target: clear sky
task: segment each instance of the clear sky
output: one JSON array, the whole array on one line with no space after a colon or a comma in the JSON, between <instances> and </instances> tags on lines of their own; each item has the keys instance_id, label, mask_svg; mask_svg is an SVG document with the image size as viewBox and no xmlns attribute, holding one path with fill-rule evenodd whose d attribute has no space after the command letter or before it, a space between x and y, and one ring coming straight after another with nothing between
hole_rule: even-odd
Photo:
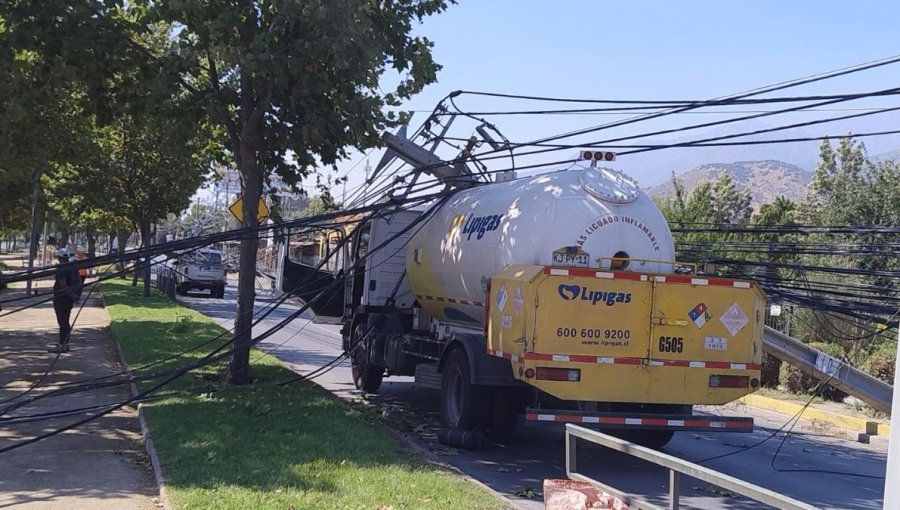
<instances>
[{"instance_id":1,"label":"clear sky","mask_svg":"<svg viewBox=\"0 0 900 510\"><path fill-rule=\"evenodd\" d=\"M433 40L435 60L443 66L436 82L408 103L409 110L431 110L439 99L456 89L550 96L604 99L708 99L900 54L900 2L776 1L655 1L649 2L463 0L440 15L426 19L417 32ZM525 141L624 118L593 114L490 118L512 141ZM868 91L900 86L900 63L886 67L776 93L780 95L834 94ZM721 115L683 114L574 140L583 142L718 119ZM880 116L803 131L810 136L900 128L900 116ZM468 111L560 107L546 103L527 103L462 96L456 104ZM830 111L767 118L765 124L777 125L846 113ZM896 136L866 140L872 154L900 147L900 137ZM895 97L838 105L843 108L863 108L900 105ZM349 189L361 181L363 164L350 171ZM359 155L340 168L342 174L360 160ZM471 125L453 135L464 137L471 135ZM417 114L410 128L418 126L426 114ZM373 167L381 156L375 151L369 158ZM629 172L625 157L616 163ZM743 131L751 125L737 125L732 130ZM700 136L703 130L679 136ZM641 184L654 184L643 175Z\"/></svg>"}]
</instances>

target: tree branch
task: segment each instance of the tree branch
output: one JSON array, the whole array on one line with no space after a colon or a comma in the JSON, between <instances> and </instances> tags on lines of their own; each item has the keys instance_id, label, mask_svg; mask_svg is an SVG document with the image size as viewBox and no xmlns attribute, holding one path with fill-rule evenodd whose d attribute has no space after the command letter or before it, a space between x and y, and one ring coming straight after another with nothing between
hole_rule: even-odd
<instances>
[{"instance_id":1,"label":"tree branch","mask_svg":"<svg viewBox=\"0 0 900 510\"><path fill-rule=\"evenodd\" d=\"M240 156L239 152L240 136L240 130L228 113L225 99L220 86L218 70L213 56L211 51L208 46L206 50L211 86L217 99L218 106L216 110L225 124L229 134L233 148L232 152L239 168L240 166ZM218 107L223 107L221 112Z\"/></svg>"}]
</instances>

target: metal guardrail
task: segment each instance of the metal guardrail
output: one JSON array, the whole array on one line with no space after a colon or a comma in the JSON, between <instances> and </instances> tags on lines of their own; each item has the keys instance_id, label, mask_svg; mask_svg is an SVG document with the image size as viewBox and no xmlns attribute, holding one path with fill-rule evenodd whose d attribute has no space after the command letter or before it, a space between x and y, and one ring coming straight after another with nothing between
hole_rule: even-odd
<instances>
[{"instance_id":1,"label":"metal guardrail","mask_svg":"<svg viewBox=\"0 0 900 510\"><path fill-rule=\"evenodd\" d=\"M893 386L856 369L841 361L831 357L785 334L766 326L763 334L764 352L800 368L814 377L863 401L883 412L890 414L892 405Z\"/></svg>"},{"instance_id":2,"label":"metal guardrail","mask_svg":"<svg viewBox=\"0 0 900 510\"><path fill-rule=\"evenodd\" d=\"M625 502L631 509L665 510L661 507L633 497L577 472L576 459L576 439L580 438L669 469L669 510L679 510L680 475L686 475L715 485L724 489L776 508L787 510L816 510L816 507L699 465L589 429L573 424L566 424L566 471L570 479L591 483Z\"/></svg>"}]
</instances>

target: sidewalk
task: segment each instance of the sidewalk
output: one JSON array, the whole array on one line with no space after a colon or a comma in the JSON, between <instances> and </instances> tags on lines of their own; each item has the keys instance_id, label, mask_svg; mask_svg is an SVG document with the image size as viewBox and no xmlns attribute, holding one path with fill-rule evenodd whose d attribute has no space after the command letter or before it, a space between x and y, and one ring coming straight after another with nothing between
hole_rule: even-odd
<instances>
[{"instance_id":1,"label":"sidewalk","mask_svg":"<svg viewBox=\"0 0 900 510\"><path fill-rule=\"evenodd\" d=\"M148 457L142 443L136 409L127 407L77 428L27 446L0 455L0 509L107 509L146 510L158 508L158 492ZM45 349L56 342L58 331L52 306L50 302L0 318L0 410L8 405L6 401L22 393L43 375L54 358ZM116 350L108 329L109 317L100 299L94 295L87 302L74 327L71 340L72 352L62 355L46 379L25 398L46 393L61 384L121 372ZM129 387L124 385L40 400L2 416L8 418L112 403L130 398ZM0 448L58 428L83 418L84 414L28 423L0 424ZM6 304L1 315L40 299L39 294L36 299ZM23 291L17 288L0 293L1 300L24 296ZM48 290L47 282L41 282L39 290ZM15 263L4 256L4 261L11 266Z\"/></svg>"}]
</instances>

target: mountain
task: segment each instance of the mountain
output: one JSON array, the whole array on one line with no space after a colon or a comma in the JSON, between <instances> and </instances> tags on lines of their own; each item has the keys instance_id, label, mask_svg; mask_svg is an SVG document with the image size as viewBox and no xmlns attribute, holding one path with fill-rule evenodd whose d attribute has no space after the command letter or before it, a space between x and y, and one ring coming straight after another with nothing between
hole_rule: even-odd
<instances>
[{"instance_id":1,"label":"mountain","mask_svg":"<svg viewBox=\"0 0 900 510\"><path fill-rule=\"evenodd\" d=\"M617 159L614 166L637 180L642 187L649 187L661 184L670 179L673 172L677 175L710 162L724 162L776 160L812 170L818 161L820 140L786 143L696 147L676 147L634 154L626 154ZM837 146L839 138L848 134L890 130L900 123L900 111L875 116L756 134L738 138L719 140L723 142L760 142L769 140L800 139L830 135L833 147ZM763 131L794 122L814 119L809 117L813 113L806 113L799 117L770 117L772 125L757 119L716 126L707 130L690 131L686 134L674 134L669 138L650 137L633 141L635 143L668 145L717 138L734 134ZM897 149L897 135L861 138L873 160L900 159ZM642 129L651 130L655 128L652 124L646 128L640 123ZM818 116L829 116L834 114L818 112ZM627 153L627 149L612 149Z\"/></svg>"},{"instance_id":2,"label":"mountain","mask_svg":"<svg viewBox=\"0 0 900 510\"><path fill-rule=\"evenodd\" d=\"M784 196L794 201L802 200L806 192L806 187L814 173L792 164L777 160L762 160L760 161L740 161L733 163L716 163L700 165L678 176L688 194L702 181L716 181L723 172L727 172L732 178L739 189L751 191L753 209L757 211L760 205L774 201L779 196ZM670 179L664 183L648 188L647 193L653 197L666 198L674 196L674 187Z\"/></svg>"},{"instance_id":3,"label":"mountain","mask_svg":"<svg viewBox=\"0 0 900 510\"><path fill-rule=\"evenodd\" d=\"M870 157L869 159L876 162L889 161L900 161L900 149L896 149L891 151L881 153Z\"/></svg>"}]
</instances>

